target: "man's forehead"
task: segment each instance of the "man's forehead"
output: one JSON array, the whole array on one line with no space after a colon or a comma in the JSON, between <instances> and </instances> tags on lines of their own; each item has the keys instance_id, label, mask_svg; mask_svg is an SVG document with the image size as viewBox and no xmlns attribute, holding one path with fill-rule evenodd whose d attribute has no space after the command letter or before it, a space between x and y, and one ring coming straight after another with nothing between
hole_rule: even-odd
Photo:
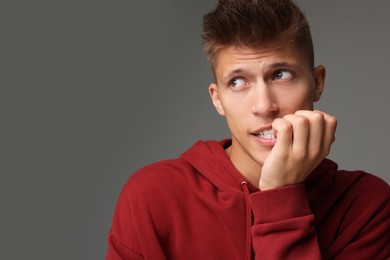
<instances>
[{"instance_id":1,"label":"man's forehead","mask_svg":"<svg viewBox=\"0 0 390 260\"><path fill-rule=\"evenodd\" d=\"M298 57L300 54L297 49L290 46L280 46L260 48L255 48L241 47L231 46L221 50L218 55L216 59L216 69L219 65L223 65L227 62L238 63L242 63L249 62L255 60L261 60L266 59L272 57L290 57L294 56Z\"/></svg>"}]
</instances>

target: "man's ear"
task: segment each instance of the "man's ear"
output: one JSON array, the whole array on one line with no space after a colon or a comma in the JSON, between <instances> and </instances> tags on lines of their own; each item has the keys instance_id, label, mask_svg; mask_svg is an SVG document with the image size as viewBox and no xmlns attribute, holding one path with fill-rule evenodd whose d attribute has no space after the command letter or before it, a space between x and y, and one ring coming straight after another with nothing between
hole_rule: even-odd
<instances>
[{"instance_id":1,"label":"man's ear","mask_svg":"<svg viewBox=\"0 0 390 260\"><path fill-rule=\"evenodd\" d=\"M320 100L324 87L326 74L326 68L322 65L320 65L314 68L315 91L314 92L314 102L316 102Z\"/></svg>"},{"instance_id":2,"label":"man's ear","mask_svg":"<svg viewBox=\"0 0 390 260\"><path fill-rule=\"evenodd\" d=\"M225 116L225 113L220 100L219 97L218 92L218 88L216 84L215 83L211 83L209 86L209 93L214 106L219 114L222 116Z\"/></svg>"}]
</instances>

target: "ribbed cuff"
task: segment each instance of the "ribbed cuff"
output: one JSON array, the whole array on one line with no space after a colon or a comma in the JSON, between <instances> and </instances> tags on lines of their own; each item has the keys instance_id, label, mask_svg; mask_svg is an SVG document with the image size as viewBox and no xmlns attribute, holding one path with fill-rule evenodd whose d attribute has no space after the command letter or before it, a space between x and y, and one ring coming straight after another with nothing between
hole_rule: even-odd
<instances>
[{"instance_id":1,"label":"ribbed cuff","mask_svg":"<svg viewBox=\"0 0 390 260\"><path fill-rule=\"evenodd\" d=\"M310 215L311 211L309 206L304 184L299 184L297 185L293 185L252 193L250 197L252 205L252 209L254 214L254 224L258 224L276 222L299 217Z\"/></svg>"}]
</instances>

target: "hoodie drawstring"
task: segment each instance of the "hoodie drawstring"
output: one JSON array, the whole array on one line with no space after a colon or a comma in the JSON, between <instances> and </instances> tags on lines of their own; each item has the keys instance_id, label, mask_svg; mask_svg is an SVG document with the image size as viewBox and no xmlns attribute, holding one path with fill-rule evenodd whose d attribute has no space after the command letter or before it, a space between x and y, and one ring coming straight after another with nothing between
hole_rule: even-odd
<instances>
[{"instance_id":1,"label":"hoodie drawstring","mask_svg":"<svg viewBox=\"0 0 390 260\"><path fill-rule=\"evenodd\" d=\"M252 255L252 240L251 236L252 220L252 215L249 197L250 195L248 186L246 181L242 181L241 184L242 188L244 192L246 208L246 233L247 231L246 238L246 259L249 260L251 259Z\"/></svg>"}]
</instances>

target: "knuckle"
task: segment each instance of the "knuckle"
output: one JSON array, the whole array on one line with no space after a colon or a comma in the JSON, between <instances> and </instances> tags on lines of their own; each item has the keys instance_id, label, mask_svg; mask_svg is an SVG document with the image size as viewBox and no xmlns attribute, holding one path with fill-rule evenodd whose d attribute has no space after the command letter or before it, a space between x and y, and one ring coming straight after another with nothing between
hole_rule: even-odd
<instances>
[{"instance_id":1,"label":"knuckle","mask_svg":"<svg viewBox=\"0 0 390 260\"><path fill-rule=\"evenodd\" d=\"M297 118L296 116L295 123L296 124L300 126L309 126L310 124L309 119L305 117L301 116L298 116Z\"/></svg>"},{"instance_id":2,"label":"knuckle","mask_svg":"<svg viewBox=\"0 0 390 260\"><path fill-rule=\"evenodd\" d=\"M291 124L285 121L286 122L284 122L280 125L279 129L286 132L291 132L293 128Z\"/></svg>"},{"instance_id":3,"label":"knuckle","mask_svg":"<svg viewBox=\"0 0 390 260\"><path fill-rule=\"evenodd\" d=\"M337 125L337 118L333 116L329 116L327 120L330 125L335 126Z\"/></svg>"},{"instance_id":4,"label":"knuckle","mask_svg":"<svg viewBox=\"0 0 390 260\"><path fill-rule=\"evenodd\" d=\"M313 111L312 115L313 119L314 120L318 122L319 121L324 121L325 118L323 113L318 111Z\"/></svg>"},{"instance_id":5,"label":"knuckle","mask_svg":"<svg viewBox=\"0 0 390 260\"><path fill-rule=\"evenodd\" d=\"M283 130L287 131L292 129L292 126L290 122L289 116L286 116L282 118L275 119L274 123L278 126L278 130Z\"/></svg>"}]
</instances>

